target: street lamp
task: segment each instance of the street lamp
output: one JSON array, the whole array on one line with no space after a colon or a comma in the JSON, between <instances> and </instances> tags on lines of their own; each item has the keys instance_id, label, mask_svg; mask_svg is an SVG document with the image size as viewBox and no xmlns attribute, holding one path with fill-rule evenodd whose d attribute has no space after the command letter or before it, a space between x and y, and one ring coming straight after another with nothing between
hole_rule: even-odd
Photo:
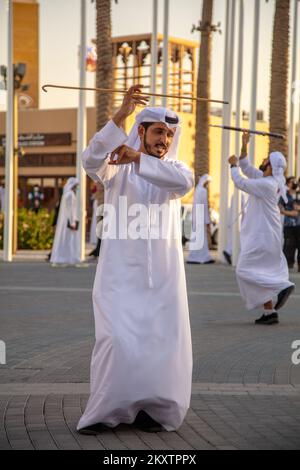
<instances>
[{"instance_id":1,"label":"street lamp","mask_svg":"<svg viewBox=\"0 0 300 470\"><path fill-rule=\"evenodd\" d=\"M13 248L12 250L14 255L17 250L17 238L18 216L18 160L21 153L19 149L18 134L18 94L20 91L24 91L28 90L29 86L28 84L21 84L24 78L26 73L26 63L18 63L13 66L14 77L13 110L13 143L14 141L13 150ZM7 89L7 67L1 64L0 69L0 74L3 78L3 89Z\"/></svg>"}]
</instances>

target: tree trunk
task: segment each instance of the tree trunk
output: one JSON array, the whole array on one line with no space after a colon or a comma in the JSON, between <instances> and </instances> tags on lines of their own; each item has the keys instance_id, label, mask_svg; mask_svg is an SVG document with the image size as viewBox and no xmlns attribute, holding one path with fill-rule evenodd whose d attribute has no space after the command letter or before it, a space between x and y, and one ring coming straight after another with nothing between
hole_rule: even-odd
<instances>
[{"instance_id":1,"label":"tree trunk","mask_svg":"<svg viewBox=\"0 0 300 470\"><path fill-rule=\"evenodd\" d=\"M105 88L113 88L112 52L111 23L111 0L96 0L96 39L97 55L96 78L96 87ZM96 93L96 127L97 131L104 127L111 117L112 101L112 94L106 93ZM102 204L104 201L104 187L99 188L98 201Z\"/></svg>"},{"instance_id":2,"label":"tree trunk","mask_svg":"<svg viewBox=\"0 0 300 470\"><path fill-rule=\"evenodd\" d=\"M212 31L211 29L213 8L213 0L204 0L203 3L201 30L201 39L197 86L197 95L206 98L210 98L211 70ZM195 175L197 177L209 172L210 141L209 136L210 110L210 102L197 102L196 115L196 131L195 154Z\"/></svg>"},{"instance_id":3,"label":"tree trunk","mask_svg":"<svg viewBox=\"0 0 300 470\"><path fill-rule=\"evenodd\" d=\"M109 88L113 88L112 53L111 26L111 0L96 0L96 12L97 54L96 83L96 87ZM96 93L96 124L98 132L107 123L111 116L112 98L112 94L106 93Z\"/></svg>"},{"instance_id":4,"label":"tree trunk","mask_svg":"<svg viewBox=\"0 0 300 470\"><path fill-rule=\"evenodd\" d=\"M273 34L271 77L270 110L270 132L282 133L287 135L287 111L288 89L289 50L289 26L290 0L276 0L276 7ZM288 139L282 140L270 138L269 151L279 151L283 153L287 159L288 156Z\"/></svg>"}]
</instances>

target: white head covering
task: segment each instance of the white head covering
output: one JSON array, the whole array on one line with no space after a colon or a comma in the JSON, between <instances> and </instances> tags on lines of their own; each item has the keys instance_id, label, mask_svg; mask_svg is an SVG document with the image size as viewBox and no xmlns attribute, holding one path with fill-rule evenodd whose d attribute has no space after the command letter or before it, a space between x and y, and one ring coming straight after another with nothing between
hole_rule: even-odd
<instances>
[{"instance_id":1,"label":"white head covering","mask_svg":"<svg viewBox=\"0 0 300 470\"><path fill-rule=\"evenodd\" d=\"M202 175L199 179L198 186L204 187L204 185L206 182L210 182L212 181L212 177L208 174L206 174Z\"/></svg>"},{"instance_id":2,"label":"white head covering","mask_svg":"<svg viewBox=\"0 0 300 470\"><path fill-rule=\"evenodd\" d=\"M75 186L79 184L79 183L78 179L74 177L70 177L67 181L65 185L64 184L63 193L64 194Z\"/></svg>"},{"instance_id":3,"label":"white head covering","mask_svg":"<svg viewBox=\"0 0 300 470\"><path fill-rule=\"evenodd\" d=\"M272 172L273 176L277 182L279 187L279 191L280 195L287 204L288 201L286 193L286 187L284 173L285 170L287 165L286 160L284 156L281 152L272 152L270 155L270 161L272 169Z\"/></svg>"},{"instance_id":4,"label":"white head covering","mask_svg":"<svg viewBox=\"0 0 300 470\"><path fill-rule=\"evenodd\" d=\"M137 150L140 148L141 143L140 138L138 134L138 126L144 122L161 122L165 124L168 128L172 129L177 128L171 145L168 152L165 156L167 158L177 159L178 150L181 131L180 123L180 119L178 115L173 111L169 109L162 107L145 107L136 117L135 123L130 132L126 145Z\"/></svg>"}]
</instances>

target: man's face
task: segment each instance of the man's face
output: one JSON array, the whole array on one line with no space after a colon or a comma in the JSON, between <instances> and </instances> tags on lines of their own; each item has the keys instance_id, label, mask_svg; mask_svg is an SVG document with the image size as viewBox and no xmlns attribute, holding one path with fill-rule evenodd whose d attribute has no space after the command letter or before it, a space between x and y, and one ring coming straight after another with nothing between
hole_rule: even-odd
<instances>
[{"instance_id":1,"label":"man's face","mask_svg":"<svg viewBox=\"0 0 300 470\"><path fill-rule=\"evenodd\" d=\"M290 190L297 190L298 186L298 184L294 178L292 178L288 181L287 185Z\"/></svg>"},{"instance_id":2,"label":"man's face","mask_svg":"<svg viewBox=\"0 0 300 470\"><path fill-rule=\"evenodd\" d=\"M175 134L176 128L171 129L167 127L164 123L153 123L147 130L142 126L139 127L139 135L142 143L141 150L146 153L157 158L163 158L169 150Z\"/></svg>"},{"instance_id":3,"label":"man's face","mask_svg":"<svg viewBox=\"0 0 300 470\"><path fill-rule=\"evenodd\" d=\"M265 158L259 168L264 173L265 173L267 169L268 169L270 165L270 160L268 156L267 158Z\"/></svg>"}]
</instances>

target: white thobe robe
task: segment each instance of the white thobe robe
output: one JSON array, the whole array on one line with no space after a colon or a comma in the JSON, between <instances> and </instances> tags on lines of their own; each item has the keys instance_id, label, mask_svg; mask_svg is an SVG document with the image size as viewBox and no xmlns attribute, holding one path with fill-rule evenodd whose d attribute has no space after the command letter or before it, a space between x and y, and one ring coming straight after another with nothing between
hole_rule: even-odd
<instances>
[{"instance_id":1,"label":"white thobe robe","mask_svg":"<svg viewBox=\"0 0 300 470\"><path fill-rule=\"evenodd\" d=\"M249 194L249 200L246 212L241 225L241 249L236 270L237 280L242 298L244 299L248 310L257 308L270 301L276 303L279 292L288 287L293 285L289 280L289 273L286 259L282 251L282 230L280 214L278 203L278 184L273 176L263 177L263 173L250 165L248 158L240 159L240 166L243 172L248 178L241 177L238 167L231 168L232 179L236 187Z\"/></svg>"},{"instance_id":2,"label":"white thobe robe","mask_svg":"<svg viewBox=\"0 0 300 470\"><path fill-rule=\"evenodd\" d=\"M97 220L97 216L96 216L98 205L98 204L96 197L93 201L93 208L91 224L90 231L90 244L95 245L97 245L98 239L96 234Z\"/></svg>"},{"instance_id":3,"label":"white thobe robe","mask_svg":"<svg viewBox=\"0 0 300 470\"><path fill-rule=\"evenodd\" d=\"M71 230L68 226L68 219L71 224L75 223L77 218L77 209L76 196L73 190L71 189L64 193L61 200L53 245L50 262L54 264L63 264L74 265L80 263L80 246L79 231Z\"/></svg>"},{"instance_id":4,"label":"white thobe robe","mask_svg":"<svg viewBox=\"0 0 300 470\"><path fill-rule=\"evenodd\" d=\"M247 207L247 199L245 193L241 193L241 211L238 215L237 219L235 219L234 208L234 195L232 195L231 199L230 206L228 209L228 213L227 236L227 243L225 251L231 256L232 256L233 244L233 233L235 228L235 224L239 223L239 219L241 216L241 222L243 218Z\"/></svg>"},{"instance_id":5,"label":"white thobe robe","mask_svg":"<svg viewBox=\"0 0 300 470\"><path fill-rule=\"evenodd\" d=\"M196 248L196 243L197 235L195 231L196 229L196 205L203 205L204 212L203 223L201 227L203 231L203 244L202 248L198 249L190 250L188 256L187 261L191 262L200 263L205 263L213 260L209 250L207 234L207 228L211 222L209 211L208 200L208 194L207 189L199 185L195 189L192 213L192 227L191 242Z\"/></svg>"},{"instance_id":6,"label":"white thobe robe","mask_svg":"<svg viewBox=\"0 0 300 470\"><path fill-rule=\"evenodd\" d=\"M0 212L4 212L5 208L5 188L1 186L0 187Z\"/></svg>"},{"instance_id":7,"label":"white thobe robe","mask_svg":"<svg viewBox=\"0 0 300 470\"><path fill-rule=\"evenodd\" d=\"M180 198L193 187L193 175L184 163L166 158L162 160L142 153L139 165L134 163L117 166L108 165L107 154L126 142L127 136L123 130L115 125L112 120L94 136L83 156L83 166L90 177L103 183L105 188L105 203L113 206L116 210L118 226L119 214L127 218L121 208L120 196L126 196L128 208L133 204L144 204L148 212L147 218L152 229L159 229L159 221L150 208L150 204L166 204L168 209L166 218L168 239L112 239L103 237L93 291L93 301L95 321L96 339L91 362L91 393L86 409L78 425L78 429L101 422L112 428L121 423L132 423L140 410L144 410L168 431L176 430L182 423L190 404L192 373L192 350L184 264L181 242L180 211ZM172 231L177 237L172 239ZM128 216L128 222L133 218Z\"/></svg>"}]
</instances>

